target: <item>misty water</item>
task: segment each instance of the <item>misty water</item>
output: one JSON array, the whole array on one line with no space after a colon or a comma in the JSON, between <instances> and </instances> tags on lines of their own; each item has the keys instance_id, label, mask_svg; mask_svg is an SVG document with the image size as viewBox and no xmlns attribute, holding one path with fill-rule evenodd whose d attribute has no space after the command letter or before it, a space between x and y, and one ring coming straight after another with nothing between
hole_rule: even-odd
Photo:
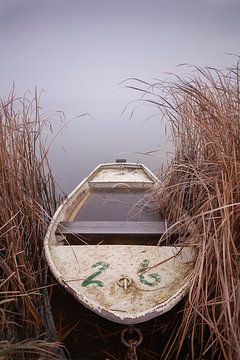
<instances>
[{"instance_id":1,"label":"misty water","mask_svg":"<svg viewBox=\"0 0 240 360\"><path fill-rule=\"evenodd\" d=\"M173 150L173 146L165 131L165 125L160 119L156 120L144 120L142 116L134 119L121 119L121 117L109 120L99 117L84 116L73 120L58 134L51 145L49 155L49 159L55 179L60 188L66 193L70 191L100 163L113 162L119 158L123 158L130 162L138 162L143 163L154 172L157 173L160 167L167 163L167 159L170 159ZM47 138L49 142L53 135L50 133ZM58 124L55 128L55 131L63 125Z\"/></svg>"},{"instance_id":2,"label":"misty water","mask_svg":"<svg viewBox=\"0 0 240 360\"><path fill-rule=\"evenodd\" d=\"M1 48L0 67L1 71L0 98L6 98L14 82L16 96L26 95L31 101L36 86L39 93L43 90L40 103L42 113L46 113L53 130L43 133L46 144L51 144L48 156L53 174L58 185L57 193L68 193L99 164L114 161L118 158L124 158L130 162L142 162L155 173L170 160L173 151L168 124L162 118L156 106L138 102L140 95L137 91L127 88L126 85L136 85L133 80L125 81L130 78L137 78L152 83L169 77L168 73L180 74L191 73L193 69L177 67L182 63L223 68L233 61L226 53L239 54L240 2L236 0L168 1L152 0L148 1L76 0L43 0L39 1L25 0L0 0L0 34ZM122 326L110 322L85 309L60 287L55 286L52 301L52 308L58 329L72 329L64 340L72 359L103 359L110 358L125 359L127 349L120 342ZM173 327L179 317L181 302L174 310L140 327L144 334L140 355L142 359L158 359L171 336ZM163 324L167 325L167 330L162 332Z\"/></svg>"},{"instance_id":3,"label":"misty water","mask_svg":"<svg viewBox=\"0 0 240 360\"><path fill-rule=\"evenodd\" d=\"M70 6L67 1L57 0L48 1L13 0L0 2L0 37L2 49L0 62L1 70L0 98L5 98L15 82L16 96L26 95L31 100L36 85L38 92L44 91L40 103L42 110L50 115L53 127L57 129L57 119L53 114L57 111L64 112L68 125L55 140L50 152L50 161L57 181L65 193L71 191L97 164L112 161L120 157L134 162L141 161L154 171L166 161L166 154L173 149L165 132L165 126L156 107L135 103L140 94L125 85L136 85L133 80L125 83L125 79L136 78L152 83L167 78L170 72L175 74L188 73L193 69L177 67L181 63L203 66L208 65L220 68L224 67L232 61L225 52L239 54L239 2L235 0L206 0L197 3L189 0L168 2L153 0L149 2L138 0L117 2L108 0L98 1L71 0ZM142 154L156 149L160 151L153 157ZM133 102L122 115L123 108ZM130 117L134 106L137 111ZM89 114L81 117L85 113Z\"/></svg>"}]
</instances>

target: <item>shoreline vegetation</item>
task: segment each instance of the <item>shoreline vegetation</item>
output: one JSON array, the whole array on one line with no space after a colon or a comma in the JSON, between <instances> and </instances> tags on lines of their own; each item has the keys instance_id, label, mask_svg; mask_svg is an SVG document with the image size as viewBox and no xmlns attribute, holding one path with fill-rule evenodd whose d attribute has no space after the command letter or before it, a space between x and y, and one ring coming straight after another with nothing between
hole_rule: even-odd
<instances>
[{"instance_id":1,"label":"shoreline vegetation","mask_svg":"<svg viewBox=\"0 0 240 360\"><path fill-rule=\"evenodd\" d=\"M43 240L49 220L56 207L56 200L53 180L47 160L47 154L41 139L41 133L44 127L48 126L48 121L40 112L38 93L35 93L32 102L25 98L17 98L12 90L7 99L0 102L0 194L0 270L1 274L0 289L0 321L1 329L0 352L0 359L31 359L56 358L59 346L56 332L49 305L48 288L49 282L46 263L43 254Z\"/></svg>"},{"instance_id":2,"label":"shoreline vegetation","mask_svg":"<svg viewBox=\"0 0 240 360\"><path fill-rule=\"evenodd\" d=\"M159 205L169 220L176 222L176 228L187 229L186 236L181 238L180 243L197 247L198 253L192 285L182 315L166 346L161 358L166 359L178 358L183 348L188 346L191 359L223 359L234 360L240 357L240 225L240 67L238 58L235 66L222 70L211 68L192 67L193 71L189 77L173 76L172 80L167 82L161 81L151 84L136 79L136 85L130 87L141 92L143 100L157 107L163 117L169 121L175 146L175 153L168 167L162 176L161 184L155 191L158 197Z\"/></svg>"},{"instance_id":3,"label":"shoreline vegetation","mask_svg":"<svg viewBox=\"0 0 240 360\"><path fill-rule=\"evenodd\" d=\"M171 322L171 334L161 354L161 359L182 359L181 354L185 354L188 348L188 359L223 359L234 360L240 357L240 210L240 71L239 61L230 68L223 70L196 67L189 77L173 76L172 80L156 82L152 84L135 79L131 80L130 88L141 92L141 100L156 106L161 115L169 121L175 146L175 153L167 168L161 175L161 183L154 191L160 206L169 220L176 223L174 230L178 227L184 233L177 243L196 247L198 251L192 285L181 312ZM0 257L0 323L1 327L0 360L11 359L54 359L61 358L61 346L51 313L48 289L52 286L43 252L43 241L49 221L57 206L54 183L42 139L42 133L48 126L51 132L51 125L40 109L37 92L31 102L25 98L17 98L13 90L7 99L0 101L0 187L0 244L1 248Z\"/></svg>"}]
</instances>

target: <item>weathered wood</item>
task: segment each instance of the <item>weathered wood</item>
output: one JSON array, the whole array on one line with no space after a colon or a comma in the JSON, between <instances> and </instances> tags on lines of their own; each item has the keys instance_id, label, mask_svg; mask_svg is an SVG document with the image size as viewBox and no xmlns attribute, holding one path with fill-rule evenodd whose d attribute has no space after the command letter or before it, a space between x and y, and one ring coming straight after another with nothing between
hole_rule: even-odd
<instances>
[{"instance_id":1,"label":"weathered wood","mask_svg":"<svg viewBox=\"0 0 240 360\"><path fill-rule=\"evenodd\" d=\"M159 235L163 234L166 230L166 222L150 221L141 222L129 221L76 221L68 222L64 221L59 223L56 233L69 234L131 234L155 234Z\"/></svg>"},{"instance_id":2,"label":"weathered wood","mask_svg":"<svg viewBox=\"0 0 240 360\"><path fill-rule=\"evenodd\" d=\"M52 246L52 258L61 274L60 280L64 287L68 286L72 294L77 294L80 299L87 299L86 304L93 311L97 312L97 309L101 308L101 316L106 316L109 320L125 324L134 324L146 321L169 310L181 300L188 290L195 254L194 250L189 247L161 246L163 247L141 245L130 246L122 245L79 245L74 246ZM130 280L127 290L120 285L123 278Z\"/></svg>"},{"instance_id":3,"label":"weathered wood","mask_svg":"<svg viewBox=\"0 0 240 360\"><path fill-rule=\"evenodd\" d=\"M164 246L155 246L161 235L171 224L166 224L160 216L156 219L154 214L157 210L146 192L142 191L142 197L132 202L130 196L125 199L118 199L118 193L130 195L158 184L158 180L153 173L144 166L136 164L101 164L84 180L76 188L66 199L54 215L46 235L44 243L44 248L47 261L50 268L57 281L79 302L95 313L111 321L123 324L136 324L144 322L160 315L172 309L183 297L187 292L191 283L195 257L195 249L190 247L186 248L180 248ZM91 203L90 198L96 191L102 194L106 192L118 202L109 204L107 213L104 204L108 204L109 198L102 199L96 209L96 203ZM125 200L126 205L120 212L118 207L119 200ZM174 239L167 238L166 242L176 239L174 234ZM161 240L165 241L165 235ZM113 212L116 217L111 216Z\"/></svg>"}]
</instances>

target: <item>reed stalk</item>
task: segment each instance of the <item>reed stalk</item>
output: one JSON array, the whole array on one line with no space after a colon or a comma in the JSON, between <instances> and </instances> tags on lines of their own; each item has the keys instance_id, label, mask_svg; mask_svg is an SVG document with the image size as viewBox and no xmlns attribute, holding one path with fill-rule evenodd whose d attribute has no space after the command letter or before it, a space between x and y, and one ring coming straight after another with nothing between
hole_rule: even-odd
<instances>
[{"instance_id":1,"label":"reed stalk","mask_svg":"<svg viewBox=\"0 0 240 360\"><path fill-rule=\"evenodd\" d=\"M195 67L189 78L176 76L170 81L158 81L154 84L139 81L130 87L137 89L143 94L143 100L153 104L170 123L175 147L175 153L168 167L162 176L161 185L155 190L158 197L159 206L171 221L176 221L181 228L187 229L186 235L177 241L190 246L196 246L198 251L192 284L184 306L183 314L163 352L162 359L182 358L184 348L188 347L190 359L223 359L234 360L240 358L240 218L240 73L239 62L225 70Z\"/></svg>"},{"instance_id":2,"label":"reed stalk","mask_svg":"<svg viewBox=\"0 0 240 360\"><path fill-rule=\"evenodd\" d=\"M41 138L42 131L48 123L47 119L41 114L37 92L31 102L25 98L17 98L12 90L7 100L0 100L0 250L0 270L1 274L0 287L0 329L1 333L0 350L0 359L7 359L14 358L25 359L46 358L50 359L58 345L54 331L54 325L48 320L51 319L46 287L47 283L47 269L43 254L43 240L47 225L56 205L53 180Z\"/></svg>"}]
</instances>

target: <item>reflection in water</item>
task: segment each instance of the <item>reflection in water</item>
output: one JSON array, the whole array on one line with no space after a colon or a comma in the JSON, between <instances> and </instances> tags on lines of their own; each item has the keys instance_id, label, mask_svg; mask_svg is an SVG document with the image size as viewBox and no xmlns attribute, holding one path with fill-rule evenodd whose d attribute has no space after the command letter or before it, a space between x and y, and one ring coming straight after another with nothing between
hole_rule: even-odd
<instances>
[{"instance_id":1,"label":"reflection in water","mask_svg":"<svg viewBox=\"0 0 240 360\"><path fill-rule=\"evenodd\" d=\"M55 287L53 294L53 298L52 303L56 324L60 334L64 339L64 343L68 350L71 360L100 360L113 359L122 360L126 358L127 348L121 342L121 333L125 326L111 322L95 314L84 307L60 287ZM139 360L156 360L160 359L164 348L169 339L178 329L177 324L181 321L182 315L182 300L175 308L159 317L137 326L143 334L143 342L137 351ZM189 349L185 346L178 359L187 359L186 355Z\"/></svg>"},{"instance_id":2,"label":"reflection in water","mask_svg":"<svg viewBox=\"0 0 240 360\"><path fill-rule=\"evenodd\" d=\"M150 121L144 123L144 118L138 119L126 119L124 120L119 117L118 121L107 122L98 117L94 119L84 118L72 121L68 128L63 130L63 135L59 135L55 140L50 149L49 155L49 159L54 176L61 189L67 194L71 191L98 165L102 163L114 162L118 158L125 158L127 162L142 163L155 173L170 159L173 148L172 143L167 141L167 137L164 131L166 124L158 119L158 123L154 123ZM146 154L150 150L156 150L156 153ZM100 128L96 127L97 122L101 124Z\"/></svg>"},{"instance_id":3,"label":"reflection in water","mask_svg":"<svg viewBox=\"0 0 240 360\"><path fill-rule=\"evenodd\" d=\"M90 196L85 204L81 208L73 220L76 221L132 221L136 222L147 221L164 221L163 217L159 214L156 204L150 196L150 194L143 190L130 190L116 189L114 190L96 190L92 191ZM65 245L79 245L87 243L93 245L100 244L104 245L109 244L115 245L119 244L130 245L157 245L160 235L153 235L147 234L143 235L135 234L113 234L109 235L105 234L94 234L90 235L74 234L67 234Z\"/></svg>"},{"instance_id":4,"label":"reflection in water","mask_svg":"<svg viewBox=\"0 0 240 360\"><path fill-rule=\"evenodd\" d=\"M109 191L93 191L88 200L83 206L75 217L75 221L81 220L84 221L163 221L157 210L156 204L152 201L148 201L149 195L140 190L129 191L119 190Z\"/></svg>"}]
</instances>

